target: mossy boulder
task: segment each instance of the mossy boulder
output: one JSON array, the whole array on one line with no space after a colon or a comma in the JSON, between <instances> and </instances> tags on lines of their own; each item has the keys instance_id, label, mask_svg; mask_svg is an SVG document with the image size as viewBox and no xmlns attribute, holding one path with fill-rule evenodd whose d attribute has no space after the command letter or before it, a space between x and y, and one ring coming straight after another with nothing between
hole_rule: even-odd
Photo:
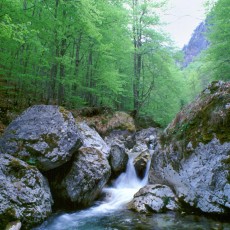
<instances>
[{"instance_id":1,"label":"mossy boulder","mask_svg":"<svg viewBox=\"0 0 230 230\"><path fill-rule=\"evenodd\" d=\"M31 227L38 224L42 222L50 215L52 210L51 207L53 202L48 183L45 177L34 167L22 161L7 154L0 154L0 220L0 229L5 229L8 223L15 221L19 221L22 223L23 229L31 229Z\"/></svg>"},{"instance_id":2,"label":"mossy boulder","mask_svg":"<svg viewBox=\"0 0 230 230\"><path fill-rule=\"evenodd\" d=\"M201 143L207 144L215 137L219 140L221 144L226 142L230 142L230 82L226 82L218 81L211 84L202 92L194 102L190 104L177 114L177 115L167 128L164 133L161 137L161 141L162 145L167 144L172 144L174 148L182 148L185 154L189 155L190 150L186 149L188 145L193 148L197 147Z\"/></svg>"},{"instance_id":3,"label":"mossy boulder","mask_svg":"<svg viewBox=\"0 0 230 230\"><path fill-rule=\"evenodd\" d=\"M153 155L149 179L150 183L159 183L169 185L175 192L181 202L182 206L190 207L190 210L196 210L211 214L219 214L227 216L230 214L230 168L229 164L230 152L230 82L213 82L202 92L196 100L181 111L167 128L161 136L157 147Z\"/></svg>"},{"instance_id":4,"label":"mossy boulder","mask_svg":"<svg viewBox=\"0 0 230 230\"><path fill-rule=\"evenodd\" d=\"M84 121L91 127L95 128L95 129L100 135L104 136L108 135L111 131L118 130L127 130L133 133L136 129L134 119L128 114L124 112L119 111L115 112L109 111L104 111L104 113L93 113L89 115L85 113L78 112L74 112L74 116L75 116L77 122L81 122ZM89 107L87 111L96 111L93 109L94 110L89 110Z\"/></svg>"},{"instance_id":5,"label":"mossy boulder","mask_svg":"<svg viewBox=\"0 0 230 230\"><path fill-rule=\"evenodd\" d=\"M7 127L0 141L0 152L7 153L21 159L30 164L35 165L39 170L46 171L55 168L69 161L74 153L81 145L81 141L75 121L72 115L62 107L47 105L37 105L32 107L31 107L24 112Z\"/></svg>"}]
</instances>

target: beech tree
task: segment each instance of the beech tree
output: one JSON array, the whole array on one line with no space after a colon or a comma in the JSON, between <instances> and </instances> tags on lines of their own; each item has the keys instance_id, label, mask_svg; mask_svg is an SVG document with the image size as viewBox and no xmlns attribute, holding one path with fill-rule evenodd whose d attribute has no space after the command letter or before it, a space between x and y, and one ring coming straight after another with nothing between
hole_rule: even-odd
<instances>
[{"instance_id":1,"label":"beech tree","mask_svg":"<svg viewBox=\"0 0 230 230\"><path fill-rule=\"evenodd\" d=\"M43 1L33 0L0 0L1 13L0 18L0 62L0 97L7 101L7 105L23 109L31 105L39 103L64 105L68 108L78 108L84 106L107 106L121 110L133 110L140 114L150 114L156 116L161 116L160 122L164 125L180 106L180 96L172 93L169 88L172 82L177 82L179 88L179 81L177 77L172 47L168 44L168 40L160 30L159 9L165 4L161 1L135 0L117 0L113 1L93 0L47 0ZM162 110L161 105L164 101L171 112L167 112L167 108Z\"/></svg>"}]
</instances>

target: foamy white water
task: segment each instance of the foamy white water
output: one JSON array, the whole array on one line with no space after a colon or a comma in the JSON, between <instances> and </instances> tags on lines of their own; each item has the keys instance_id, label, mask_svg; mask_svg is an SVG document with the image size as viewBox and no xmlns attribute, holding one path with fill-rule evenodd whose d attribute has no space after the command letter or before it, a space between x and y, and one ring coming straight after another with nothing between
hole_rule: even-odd
<instances>
[{"instance_id":1,"label":"foamy white water","mask_svg":"<svg viewBox=\"0 0 230 230\"><path fill-rule=\"evenodd\" d=\"M114 183L112 187L104 188L103 191L106 195L104 200L96 205L92 207L85 210L76 212L71 214L64 214L60 216L55 218L49 225L44 228L39 228L37 229L56 230L76 229L81 223L83 221L87 218L104 215L120 210L125 209L127 204L131 201L135 193L141 188L147 184L148 178L148 173L150 165L149 161L146 170L145 176L141 181L137 176L133 163L133 157L131 157L128 162L126 172L121 174Z\"/></svg>"}]
</instances>

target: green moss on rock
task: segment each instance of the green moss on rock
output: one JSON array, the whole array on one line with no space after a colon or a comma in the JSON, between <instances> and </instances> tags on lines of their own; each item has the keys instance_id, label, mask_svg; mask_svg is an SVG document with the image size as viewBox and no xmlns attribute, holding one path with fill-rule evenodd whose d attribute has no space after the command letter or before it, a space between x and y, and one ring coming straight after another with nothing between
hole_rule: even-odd
<instances>
[{"instance_id":1,"label":"green moss on rock","mask_svg":"<svg viewBox=\"0 0 230 230\"><path fill-rule=\"evenodd\" d=\"M69 119L69 111L67 111L64 107L60 106L59 108L59 112L62 114L65 121Z\"/></svg>"},{"instance_id":2,"label":"green moss on rock","mask_svg":"<svg viewBox=\"0 0 230 230\"><path fill-rule=\"evenodd\" d=\"M5 209L3 213L0 213L0 229L5 229L8 223L14 221L15 221L19 218L17 218L15 209L13 207L9 207L11 208L7 208L6 211Z\"/></svg>"},{"instance_id":3,"label":"green moss on rock","mask_svg":"<svg viewBox=\"0 0 230 230\"><path fill-rule=\"evenodd\" d=\"M50 152L55 148L58 148L59 144L58 141L59 143L60 138L54 133L48 133L50 134L45 134L41 135L41 136L44 141L45 142L47 143L49 147L47 149L46 147L45 154L46 154Z\"/></svg>"},{"instance_id":4,"label":"green moss on rock","mask_svg":"<svg viewBox=\"0 0 230 230\"><path fill-rule=\"evenodd\" d=\"M229 106L227 106L230 102L230 82L225 83L221 82L214 82L205 90L201 94L198 99L189 105L180 112L169 126L164 134L160 138L162 145L172 143L173 147L178 141L184 153L184 156L188 157L191 154L187 146L190 142L193 148L197 147L199 143L208 144L215 136L222 144L225 142L230 142L230 110Z\"/></svg>"}]
</instances>

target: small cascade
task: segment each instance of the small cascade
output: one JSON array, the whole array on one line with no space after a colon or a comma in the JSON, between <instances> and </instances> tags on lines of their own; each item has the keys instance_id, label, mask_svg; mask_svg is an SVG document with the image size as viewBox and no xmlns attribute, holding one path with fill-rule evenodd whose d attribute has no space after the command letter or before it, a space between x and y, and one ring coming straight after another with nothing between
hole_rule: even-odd
<instances>
[{"instance_id":1,"label":"small cascade","mask_svg":"<svg viewBox=\"0 0 230 230\"><path fill-rule=\"evenodd\" d=\"M44 228L37 228L39 229L54 230L58 230L77 229L78 225L82 222L87 221L87 218L98 216L107 215L116 211L125 209L127 203L131 201L135 193L141 188L147 184L148 180L148 174L150 166L150 161L148 162L144 178L142 180L138 178L133 164L134 156L130 156L127 166L126 172L121 174L114 183L112 187L104 188L102 193L105 193L105 198L102 202L97 202L96 205L88 209L80 211L70 214L64 214L57 217L49 224Z\"/></svg>"}]
</instances>

